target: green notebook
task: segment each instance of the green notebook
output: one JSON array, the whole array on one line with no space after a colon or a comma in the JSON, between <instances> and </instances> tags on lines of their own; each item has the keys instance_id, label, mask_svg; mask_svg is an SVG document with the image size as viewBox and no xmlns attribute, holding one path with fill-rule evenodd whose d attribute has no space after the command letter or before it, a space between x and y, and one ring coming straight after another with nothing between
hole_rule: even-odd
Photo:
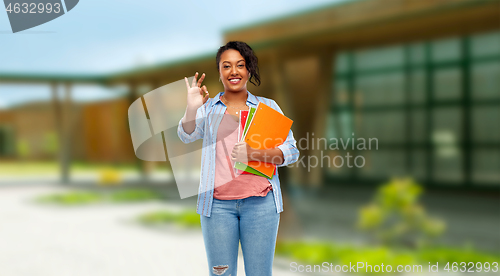
<instances>
[{"instance_id":1,"label":"green notebook","mask_svg":"<svg viewBox=\"0 0 500 276\"><path fill-rule=\"evenodd\" d=\"M250 167L245 164L240 162L236 162L234 167L239 170L254 174L260 176L268 178L270 178L256 170L251 167Z\"/></svg>"}]
</instances>

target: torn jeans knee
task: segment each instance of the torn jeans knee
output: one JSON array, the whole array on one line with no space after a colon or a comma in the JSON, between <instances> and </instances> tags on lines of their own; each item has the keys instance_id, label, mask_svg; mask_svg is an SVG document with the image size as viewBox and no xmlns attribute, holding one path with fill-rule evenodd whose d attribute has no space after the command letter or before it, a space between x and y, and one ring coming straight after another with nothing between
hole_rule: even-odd
<instances>
[{"instance_id":1,"label":"torn jeans knee","mask_svg":"<svg viewBox=\"0 0 500 276\"><path fill-rule=\"evenodd\" d=\"M225 273L229 267L228 265L217 265L219 266L214 266L212 269L213 273L216 275L221 275Z\"/></svg>"}]
</instances>

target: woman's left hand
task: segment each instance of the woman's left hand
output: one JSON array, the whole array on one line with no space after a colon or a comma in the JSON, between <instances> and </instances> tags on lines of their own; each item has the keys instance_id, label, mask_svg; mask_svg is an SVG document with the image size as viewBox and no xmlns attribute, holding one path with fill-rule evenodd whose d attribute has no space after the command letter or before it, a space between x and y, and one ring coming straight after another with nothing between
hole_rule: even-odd
<instances>
[{"instance_id":1,"label":"woman's left hand","mask_svg":"<svg viewBox=\"0 0 500 276\"><path fill-rule=\"evenodd\" d=\"M247 143L243 141L244 142L239 142L234 145L231 155L231 160L234 162L247 162L252 159L251 158L252 153L254 149L250 147Z\"/></svg>"}]
</instances>

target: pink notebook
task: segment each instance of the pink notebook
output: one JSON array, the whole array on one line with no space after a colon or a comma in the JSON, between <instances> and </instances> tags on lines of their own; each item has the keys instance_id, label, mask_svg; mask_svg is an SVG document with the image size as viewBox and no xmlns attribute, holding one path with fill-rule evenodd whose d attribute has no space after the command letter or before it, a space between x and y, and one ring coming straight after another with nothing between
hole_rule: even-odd
<instances>
[{"instance_id":1,"label":"pink notebook","mask_svg":"<svg viewBox=\"0 0 500 276\"><path fill-rule=\"evenodd\" d=\"M248 110L240 110L239 125L240 127L238 133L238 141L241 141L242 139L242 135L245 127L249 112ZM239 175L240 174L251 174L251 173L236 169Z\"/></svg>"}]
</instances>

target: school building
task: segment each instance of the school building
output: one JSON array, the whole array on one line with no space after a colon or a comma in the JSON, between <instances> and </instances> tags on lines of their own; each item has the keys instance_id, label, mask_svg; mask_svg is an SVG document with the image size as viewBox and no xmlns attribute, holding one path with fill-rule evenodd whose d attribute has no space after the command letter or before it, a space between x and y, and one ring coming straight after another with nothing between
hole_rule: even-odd
<instances>
[{"instance_id":1,"label":"school building","mask_svg":"<svg viewBox=\"0 0 500 276\"><path fill-rule=\"evenodd\" d=\"M227 31L223 34L225 42L235 40L245 41L254 49L259 59L262 86L256 87L250 84L248 88L253 94L273 98L294 122L292 128L304 160L287 169L287 178L292 184L314 186L342 183L378 184L394 176L411 176L428 187L471 189L499 189L500 179L500 0L357 0L344 2ZM128 105L144 93L198 72L206 72L205 83L213 96L223 88L218 79L214 52L206 55L103 75L0 74L0 83L37 83L52 86L55 95L58 87L62 86L69 100L72 85L88 83L106 86L127 85L130 96L121 100L77 106L70 101L57 99L37 109L25 107L0 112L0 158L19 158L13 148L16 141L25 139L35 149L32 158L43 156L44 143L29 141L28 137L52 131L63 141L61 162L63 179L68 177L68 165L71 160L133 162L135 158L126 119ZM376 149L368 149L369 138L376 138ZM43 118L43 123L34 125L28 117Z\"/></svg>"}]
</instances>

